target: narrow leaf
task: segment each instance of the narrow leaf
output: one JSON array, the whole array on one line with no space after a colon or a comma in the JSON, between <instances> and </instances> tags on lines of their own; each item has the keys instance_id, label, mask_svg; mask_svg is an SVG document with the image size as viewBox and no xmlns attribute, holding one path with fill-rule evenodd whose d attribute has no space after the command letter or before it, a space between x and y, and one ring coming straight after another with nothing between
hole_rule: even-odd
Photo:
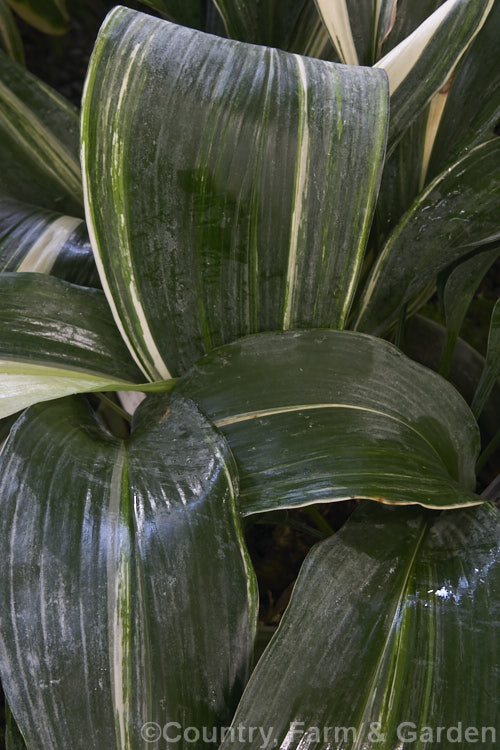
<instances>
[{"instance_id":1,"label":"narrow leaf","mask_svg":"<svg viewBox=\"0 0 500 750\"><path fill-rule=\"evenodd\" d=\"M160 384L138 384L142 378L140 371L132 361L115 325L104 295L101 291L78 287L53 277L31 273L3 273L0 277L0 417L8 416L34 403L75 393L104 390L153 390L166 389Z\"/></svg>"},{"instance_id":2,"label":"narrow leaf","mask_svg":"<svg viewBox=\"0 0 500 750\"><path fill-rule=\"evenodd\" d=\"M13 271L47 273L79 285L98 287L100 284L86 227L82 219L66 216L8 199L0 199L0 272Z\"/></svg>"},{"instance_id":3,"label":"narrow leaf","mask_svg":"<svg viewBox=\"0 0 500 750\"><path fill-rule=\"evenodd\" d=\"M23 45L15 20L8 4L7 0L0 0L0 46L10 57L21 65L25 65L25 58Z\"/></svg>"},{"instance_id":4,"label":"narrow leaf","mask_svg":"<svg viewBox=\"0 0 500 750\"><path fill-rule=\"evenodd\" d=\"M33 26L38 30L45 33L54 35L63 34L68 31L69 25L69 17L65 0L9 0L9 3L12 8L24 21Z\"/></svg>"},{"instance_id":5,"label":"narrow leaf","mask_svg":"<svg viewBox=\"0 0 500 750\"><path fill-rule=\"evenodd\" d=\"M499 43L500 13L500 3L496 2L476 38L457 68L453 78L432 156L430 167L431 176L435 176L451 161L465 151L495 136L495 129L500 123L500 47Z\"/></svg>"},{"instance_id":6,"label":"narrow leaf","mask_svg":"<svg viewBox=\"0 0 500 750\"><path fill-rule=\"evenodd\" d=\"M440 367L440 373L446 376L450 367L454 348L462 325L473 298L482 280L492 265L500 256L500 245L491 248L479 251L466 260L455 267L451 271L442 282L442 304L444 312L447 331L447 343Z\"/></svg>"},{"instance_id":7,"label":"narrow leaf","mask_svg":"<svg viewBox=\"0 0 500 750\"><path fill-rule=\"evenodd\" d=\"M492 313L490 327L486 360L485 366L472 403L471 408L477 418L482 411L495 382L500 375L500 298L496 303Z\"/></svg>"},{"instance_id":8,"label":"narrow leaf","mask_svg":"<svg viewBox=\"0 0 500 750\"><path fill-rule=\"evenodd\" d=\"M419 196L389 237L373 269L360 299L359 308L354 325L357 329L376 334L388 328L396 319L400 308L420 292L440 271L470 253L473 248L491 240L498 232L498 203L500 196L500 182L498 178L498 161L500 157L500 139L476 147L439 175Z\"/></svg>"},{"instance_id":9,"label":"narrow leaf","mask_svg":"<svg viewBox=\"0 0 500 750\"><path fill-rule=\"evenodd\" d=\"M155 409L142 406L130 439L124 443L108 435L82 399L73 398L31 408L18 422L1 457L0 488L2 511L0 522L1 564L7 584L0 591L0 667L7 699L29 748L86 750L90 747L142 750L164 748L160 729L170 721L182 721L186 726L217 727L230 721L248 676L256 616L256 589L236 513L237 477L232 457L222 437L191 403L178 398L165 401ZM192 746L185 742L177 746L186 750ZM196 747L214 746L202 741Z\"/></svg>"},{"instance_id":10,"label":"narrow leaf","mask_svg":"<svg viewBox=\"0 0 500 750\"><path fill-rule=\"evenodd\" d=\"M394 750L405 746L427 748L452 747L456 741L464 748L479 740L484 747L495 748L500 716L497 697L500 686L499 660L500 620L500 523L498 511L491 505L438 515L415 509L387 509L373 504L360 508L337 534L314 548L305 560L288 608L276 633L254 671L221 749L240 748L237 727L261 727L270 734L267 746L258 734L244 745L252 750L265 746L293 750L337 748ZM477 728L476 740L472 732L465 734L468 727ZM436 734L438 727L444 728L439 740Z\"/></svg>"},{"instance_id":11,"label":"narrow leaf","mask_svg":"<svg viewBox=\"0 0 500 750\"><path fill-rule=\"evenodd\" d=\"M82 216L83 211L80 167L78 157L78 114L62 97L0 51L0 193L15 199L76 216Z\"/></svg>"},{"instance_id":12,"label":"narrow leaf","mask_svg":"<svg viewBox=\"0 0 500 750\"><path fill-rule=\"evenodd\" d=\"M207 350L250 332L312 326L343 327L350 306L373 211L384 147L387 103L385 76L378 71L347 67L206 35L118 7L108 17L99 36L90 65L83 108L82 152L89 229L104 289L131 351L151 379L182 372Z\"/></svg>"},{"instance_id":13,"label":"narrow leaf","mask_svg":"<svg viewBox=\"0 0 500 750\"><path fill-rule=\"evenodd\" d=\"M198 362L176 385L176 390L194 400L224 433L238 462L241 482L240 506L244 514L358 497L398 504L418 503L432 508L479 503L481 499L472 492L475 486L474 466L479 449L479 431L470 411L455 389L434 373L414 363L385 341L356 333L318 330L252 336L218 349Z\"/></svg>"},{"instance_id":14,"label":"narrow leaf","mask_svg":"<svg viewBox=\"0 0 500 750\"><path fill-rule=\"evenodd\" d=\"M315 0L324 24L328 31L331 40L342 62L349 65L359 65L359 59L355 44L351 27L348 6L346 0L337 0L333 3L332 0Z\"/></svg>"},{"instance_id":15,"label":"narrow leaf","mask_svg":"<svg viewBox=\"0 0 500 750\"><path fill-rule=\"evenodd\" d=\"M445 85L457 63L465 52L485 21L493 5L494 0L478 0L472 3L467 0L447 0L408 37L376 63L376 67L383 69L388 74L391 99L391 115L388 139L388 151L390 152L406 129L435 94Z\"/></svg>"}]
</instances>

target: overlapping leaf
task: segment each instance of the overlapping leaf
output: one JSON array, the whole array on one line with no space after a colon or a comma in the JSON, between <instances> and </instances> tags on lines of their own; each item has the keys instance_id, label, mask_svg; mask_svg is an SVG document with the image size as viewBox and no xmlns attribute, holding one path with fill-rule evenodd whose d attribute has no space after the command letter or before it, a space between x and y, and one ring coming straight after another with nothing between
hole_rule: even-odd
<instances>
[{"instance_id":1,"label":"overlapping leaf","mask_svg":"<svg viewBox=\"0 0 500 750\"><path fill-rule=\"evenodd\" d=\"M130 439L123 444L104 430L84 401L76 397L30 408L18 422L1 457L0 488L2 511L0 521L1 563L7 585L0 589L0 668L7 699L29 748L49 750L119 747L123 750L162 749L161 727L170 721L182 721L187 726L216 728L229 722L248 676L256 614L255 584L236 515L237 476L229 450L218 432L189 401L170 398L166 411L142 406ZM150 721L160 727L160 736L152 736Z\"/></svg>"},{"instance_id":2,"label":"overlapping leaf","mask_svg":"<svg viewBox=\"0 0 500 750\"><path fill-rule=\"evenodd\" d=\"M493 0L483 0L471 4L468 0L448 0L430 16L408 37L376 63L376 67L382 68L388 74L391 99L391 116L388 140L389 153L406 129L430 100L447 82L454 68L484 23L493 5Z\"/></svg>"},{"instance_id":3,"label":"overlapping leaf","mask_svg":"<svg viewBox=\"0 0 500 750\"><path fill-rule=\"evenodd\" d=\"M425 288L439 272L462 257L468 255L474 247L489 241L498 234L498 203L500 196L500 182L498 166L500 155L500 138L478 146L445 170L420 195L389 237L374 267L360 299L359 309L354 324L357 329L377 334L393 324L400 308Z\"/></svg>"},{"instance_id":4,"label":"overlapping leaf","mask_svg":"<svg viewBox=\"0 0 500 750\"><path fill-rule=\"evenodd\" d=\"M0 417L8 416L34 403L80 392L108 390L164 390L166 386L159 384L136 385L142 381L141 372L132 361L115 325L104 295L101 291L79 287L50 276L32 273L0 273Z\"/></svg>"},{"instance_id":5,"label":"overlapping leaf","mask_svg":"<svg viewBox=\"0 0 500 750\"><path fill-rule=\"evenodd\" d=\"M500 713L497 697L500 686L499 660L500 626L500 524L498 511L490 505L439 515L415 509L390 509L370 504L358 510L339 533L314 548L304 562L289 606L275 636L254 671L221 750L240 748L237 727L262 727L269 739L267 746L293 750L319 750L325 748L379 748L393 750L406 746L433 749L458 743L465 747L478 739L487 747L494 748ZM250 742L247 730L244 746L254 750L264 745L258 731ZM465 734L467 727L477 727L476 740L473 733ZM436 734L438 726L446 728L439 739Z\"/></svg>"},{"instance_id":6,"label":"overlapping leaf","mask_svg":"<svg viewBox=\"0 0 500 750\"><path fill-rule=\"evenodd\" d=\"M109 15L96 44L84 95L82 149L85 176L88 223L103 283L121 330L142 369L153 379L186 370L205 351L253 331L312 326L342 327L351 303L377 191L385 134L387 95L384 73L362 68L349 68L260 47L212 37L121 8Z\"/></svg>"},{"instance_id":7,"label":"overlapping leaf","mask_svg":"<svg viewBox=\"0 0 500 750\"><path fill-rule=\"evenodd\" d=\"M79 285L98 287L100 284L86 227L82 219L62 215L9 199L2 199L0 203L0 272L11 271L47 273Z\"/></svg>"},{"instance_id":8,"label":"overlapping leaf","mask_svg":"<svg viewBox=\"0 0 500 750\"><path fill-rule=\"evenodd\" d=\"M356 333L318 330L253 336L223 347L204 357L176 386L179 392L194 400L224 433L237 460L241 478L240 507L245 514L361 496L388 503L416 503L435 508L478 503L481 499L473 493L475 482L474 468L479 446L478 428L469 409L457 392L441 378L403 356L395 347L381 340Z\"/></svg>"},{"instance_id":9,"label":"overlapping leaf","mask_svg":"<svg viewBox=\"0 0 500 750\"><path fill-rule=\"evenodd\" d=\"M78 157L78 114L62 97L0 51L0 193L15 199L76 216L82 216L83 211L80 167Z\"/></svg>"}]
</instances>

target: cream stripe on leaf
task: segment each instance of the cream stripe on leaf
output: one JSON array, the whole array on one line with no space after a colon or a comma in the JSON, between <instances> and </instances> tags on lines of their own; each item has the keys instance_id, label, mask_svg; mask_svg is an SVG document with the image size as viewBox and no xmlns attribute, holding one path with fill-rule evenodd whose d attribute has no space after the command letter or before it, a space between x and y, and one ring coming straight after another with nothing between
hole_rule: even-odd
<instances>
[{"instance_id":1,"label":"cream stripe on leaf","mask_svg":"<svg viewBox=\"0 0 500 750\"><path fill-rule=\"evenodd\" d=\"M426 187L390 234L360 296L359 305L354 322L354 328L371 333L379 333L388 328L396 321L401 307L419 295L438 274L453 263L470 254L472 249L490 241L498 231L498 206L500 198L500 184L498 178L498 165L500 157L500 140L494 139L475 148L450 165Z\"/></svg>"},{"instance_id":2,"label":"cream stripe on leaf","mask_svg":"<svg viewBox=\"0 0 500 750\"><path fill-rule=\"evenodd\" d=\"M329 33L332 42L342 62L349 65L358 65L359 61L354 42L351 28L348 8L346 0L315 0L318 10Z\"/></svg>"},{"instance_id":3,"label":"cream stripe on leaf","mask_svg":"<svg viewBox=\"0 0 500 750\"><path fill-rule=\"evenodd\" d=\"M492 8L494 0L478 0L472 3L468 0L447 0L408 37L402 41L380 60L374 66L387 72L391 99L391 118L389 128L388 147L389 153L407 128L435 94L445 85L457 63L481 28Z\"/></svg>"},{"instance_id":4,"label":"cream stripe on leaf","mask_svg":"<svg viewBox=\"0 0 500 750\"><path fill-rule=\"evenodd\" d=\"M0 279L0 417L5 417L39 401L49 400L76 393L111 390L167 390L170 383L143 383L143 375L131 359L115 325L104 295L101 291L76 286L50 276L33 273L2 273Z\"/></svg>"},{"instance_id":5,"label":"cream stripe on leaf","mask_svg":"<svg viewBox=\"0 0 500 750\"><path fill-rule=\"evenodd\" d=\"M237 470L225 440L192 403L181 398L164 398L139 406L130 438L123 442L111 436L82 398L75 397L32 407L18 420L0 457L0 493L3 501L0 522L0 563L7 583L0 591L0 671L10 676L7 698L29 747L124 750L161 746L147 730L149 722L163 723L182 721L191 727L220 728L229 724L249 675L257 615L257 592L236 509L238 493Z\"/></svg>"},{"instance_id":6,"label":"cream stripe on leaf","mask_svg":"<svg viewBox=\"0 0 500 750\"><path fill-rule=\"evenodd\" d=\"M383 750L407 747L424 748L452 747L462 732L464 749L478 742L489 748L495 748L498 723L500 617L497 591L500 585L500 517L496 507L489 505L437 515L413 508L392 509L364 503L338 532L312 549L304 561L288 607L271 642L257 664L220 750L240 750L237 726L273 727L272 738L278 748L347 748L357 750L379 746ZM442 727L441 740L436 741L438 726ZM469 726L477 729L464 735Z\"/></svg>"},{"instance_id":7,"label":"cream stripe on leaf","mask_svg":"<svg viewBox=\"0 0 500 750\"><path fill-rule=\"evenodd\" d=\"M0 190L5 196L79 217L83 217L83 204L80 168L78 154L78 133L79 125L77 113L62 97L0 51Z\"/></svg>"},{"instance_id":8,"label":"cream stripe on leaf","mask_svg":"<svg viewBox=\"0 0 500 750\"><path fill-rule=\"evenodd\" d=\"M83 102L82 149L87 222L103 286L116 321L137 364L152 380L183 372L206 351L253 331L306 326L343 327L351 304L374 207L384 152L388 102L385 74L365 68L353 68L203 34L119 7L110 14L101 30L90 65Z\"/></svg>"},{"instance_id":9,"label":"cream stripe on leaf","mask_svg":"<svg viewBox=\"0 0 500 750\"><path fill-rule=\"evenodd\" d=\"M394 504L420 504L434 509L478 504L482 501L475 493L475 462L479 447L478 427L469 409L455 389L432 372L406 358L399 350L382 340L346 331L315 330L250 336L208 354L174 386L174 391L190 397L224 433L239 465L241 485L240 506L244 514L358 497Z\"/></svg>"},{"instance_id":10,"label":"cream stripe on leaf","mask_svg":"<svg viewBox=\"0 0 500 750\"><path fill-rule=\"evenodd\" d=\"M3 197L0 201L0 271L18 271L47 273L84 286L99 287L100 283L85 223L81 219L63 215Z\"/></svg>"}]
</instances>

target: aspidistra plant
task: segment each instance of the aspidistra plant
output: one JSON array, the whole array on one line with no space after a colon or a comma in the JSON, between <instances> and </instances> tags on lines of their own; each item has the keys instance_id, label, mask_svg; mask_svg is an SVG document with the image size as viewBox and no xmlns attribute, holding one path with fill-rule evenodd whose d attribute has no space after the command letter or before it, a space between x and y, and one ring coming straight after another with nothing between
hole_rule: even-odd
<instances>
[{"instance_id":1,"label":"aspidistra plant","mask_svg":"<svg viewBox=\"0 0 500 750\"><path fill-rule=\"evenodd\" d=\"M151 2L169 21L119 7L106 18L94 48L84 93L80 139L74 134L78 116L56 95L3 55L2 116L0 247L0 417L14 421L0 456L0 548L5 579L0 591L0 673L12 716L10 748L163 748L168 723L215 732L197 747L240 748L237 734L220 735L223 726L263 727L272 748L369 748L371 727L378 727L380 748L400 747L399 723L498 727L499 520L497 510L476 493L475 465L480 449L479 417L500 371L498 304L492 317L487 359L471 410L453 386L380 337L441 285L451 352L473 291L497 255L498 142L491 126L500 108L499 86L438 155L435 146L486 63L477 50L492 44L499 15L491 0L427 2L417 11L408 3L380 2L373 11L353 2L305 2L229 3L219 0L201 12L201 3ZM254 514L352 498L365 500L340 532L310 551L281 624L250 678L257 613L256 581L245 547L241 520ZM113 431L87 394L135 390L147 393L125 438ZM397 182L412 171L418 181L393 203ZM317 727L351 727L348 736L318 738ZM176 747L192 748L190 736L181 732ZM261 733L243 745L262 747ZM223 26L228 38L206 34ZM438 747L429 737L414 747Z\"/></svg>"}]
</instances>

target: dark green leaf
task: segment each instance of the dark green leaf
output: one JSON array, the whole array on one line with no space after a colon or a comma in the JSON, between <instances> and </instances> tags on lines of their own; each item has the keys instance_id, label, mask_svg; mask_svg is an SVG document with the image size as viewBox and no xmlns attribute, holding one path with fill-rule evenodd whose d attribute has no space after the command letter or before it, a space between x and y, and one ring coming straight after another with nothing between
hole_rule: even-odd
<instances>
[{"instance_id":1,"label":"dark green leaf","mask_svg":"<svg viewBox=\"0 0 500 750\"><path fill-rule=\"evenodd\" d=\"M24 21L35 27L39 31L49 34L63 34L68 31L69 25L69 17L65 0L9 0L10 5Z\"/></svg>"},{"instance_id":2,"label":"dark green leaf","mask_svg":"<svg viewBox=\"0 0 500 750\"><path fill-rule=\"evenodd\" d=\"M23 45L15 20L8 4L7 0L0 0L0 47L14 60L22 65L25 64L25 58Z\"/></svg>"},{"instance_id":3,"label":"dark green leaf","mask_svg":"<svg viewBox=\"0 0 500 750\"><path fill-rule=\"evenodd\" d=\"M78 141L79 123L77 113L62 97L0 51L0 193L15 199L76 216L83 216L81 177L78 155Z\"/></svg>"},{"instance_id":4,"label":"dark green leaf","mask_svg":"<svg viewBox=\"0 0 500 750\"><path fill-rule=\"evenodd\" d=\"M406 358L398 349L384 341L356 333L318 330L253 336L224 347L204 357L176 386L179 392L194 400L224 433L237 460L241 481L240 503L243 514L357 497L368 498L389 503L418 503L431 507L449 507L481 502L473 492L475 485L474 467L479 448L479 431L468 407L452 386L435 374Z\"/></svg>"},{"instance_id":5,"label":"dark green leaf","mask_svg":"<svg viewBox=\"0 0 500 750\"><path fill-rule=\"evenodd\" d=\"M256 588L236 514L237 476L232 458L223 438L192 404L182 399L165 399L155 408L141 407L130 439L124 443L108 435L83 400L75 397L30 408L18 422L1 457L0 484L0 562L7 584L0 589L0 666L7 699L30 749L49 750L103 748L142 750L164 748L164 740L151 741L147 721L162 726L172 720L189 726L213 728L230 721L248 676L256 616ZM183 742L178 749L193 747Z\"/></svg>"},{"instance_id":6,"label":"dark green leaf","mask_svg":"<svg viewBox=\"0 0 500 750\"><path fill-rule=\"evenodd\" d=\"M0 271L19 271L47 273L79 285L99 287L100 283L86 226L82 219L62 215L9 199L0 199Z\"/></svg>"},{"instance_id":7,"label":"dark green leaf","mask_svg":"<svg viewBox=\"0 0 500 750\"><path fill-rule=\"evenodd\" d=\"M375 70L342 66L210 36L121 8L111 13L101 31L91 61L83 112L83 148L89 229L104 285L132 351L150 378L165 378L186 369L205 351L250 332L313 326L343 327L351 302L371 219L384 149L387 102L385 75Z\"/></svg>"},{"instance_id":8,"label":"dark green leaf","mask_svg":"<svg viewBox=\"0 0 500 750\"><path fill-rule=\"evenodd\" d=\"M496 303L492 313L490 327L486 360L485 366L471 406L472 410L477 417L482 411L495 382L500 376L500 298Z\"/></svg>"},{"instance_id":9,"label":"dark green leaf","mask_svg":"<svg viewBox=\"0 0 500 750\"><path fill-rule=\"evenodd\" d=\"M32 273L5 273L0 275L0 417L8 416L31 404L74 393L105 390L159 390L162 386L157 384L135 385L143 379L140 371L131 359L115 325L103 292L76 286L50 276Z\"/></svg>"},{"instance_id":10,"label":"dark green leaf","mask_svg":"<svg viewBox=\"0 0 500 750\"><path fill-rule=\"evenodd\" d=\"M229 733L220 750L244 747L238 740L237 727L262 727L271 739L266 746L258 734L250 743L247 735L244 748L276 747L288 750L325 750L331 748L398 750L404 747L430 749L462 747L496 747L500 713L497 697L500 689L500 523L498 511L491 505L440 514L414 509L390 509L371 504L360 508L336 535L316 546L305 560L289 606L272 641L256 667L233 720L234 734ZM478 728L475 741L473 731L466 734L468 727ZM438 739L437 727L445 727Z\"/></svg>"},{"instance_id":11,"label":"dark green leaf","mask_svg":"<svg viewBox=\"0 0 500 750\"><path fill-rule=\"evenodd\" d=\"M453 156L457 157L463 152L495 136L495 127L500 124L500 4L496 1L484 25L458 67L454 76L433 151L430 167L432 176L443 169Z\"/></svg>"},{"instance_id":12,"label":"dark green leaf","mask_svg":"<svg viewBox=\"0 0 500 750\"><path fill-rule=\"evenodd\" d=\"M500 139L478 146L438 176L420 195L389 237L375 265L361 297L354 327L372 333L378 333L388 328L397 318L399 310L429 284L440 271L470 253L473 248L491 240L498 232L498 207L500 196L500 183L498 165L500 157Z\"/></svg>"},{"instance_id":13,"label":"dark green leaf","mask_svg":"<svg viewBox=\"0 0 500 750\"><path fill-rule=\"evenodd\" d=\"M446 84L456 65L484 23L493 5L494 0L448 0L430 16L408 37L384 56L375 66L386 71L388 75L391 98L391 115L388 138L388 152L390 153L406 129L419 115L434 95Z\"/></svg>"},{"instance_id":14,"label":"dark green leaf","mask_svg":"<svg viewBox=\"0 0 500 750\"><path fill-rule=\"evenodd\" d=\"M454 348L462 325L473 298L482 280L492 265L500 256L500 245L496 245L490 248L478 251L461 263L454 267L448 272L444 272L445 278L441 280L442 288L442 302L448 335L446 347L440 368L440 373L446 376L450 367Z\"/></svg>"}]
</instances>

